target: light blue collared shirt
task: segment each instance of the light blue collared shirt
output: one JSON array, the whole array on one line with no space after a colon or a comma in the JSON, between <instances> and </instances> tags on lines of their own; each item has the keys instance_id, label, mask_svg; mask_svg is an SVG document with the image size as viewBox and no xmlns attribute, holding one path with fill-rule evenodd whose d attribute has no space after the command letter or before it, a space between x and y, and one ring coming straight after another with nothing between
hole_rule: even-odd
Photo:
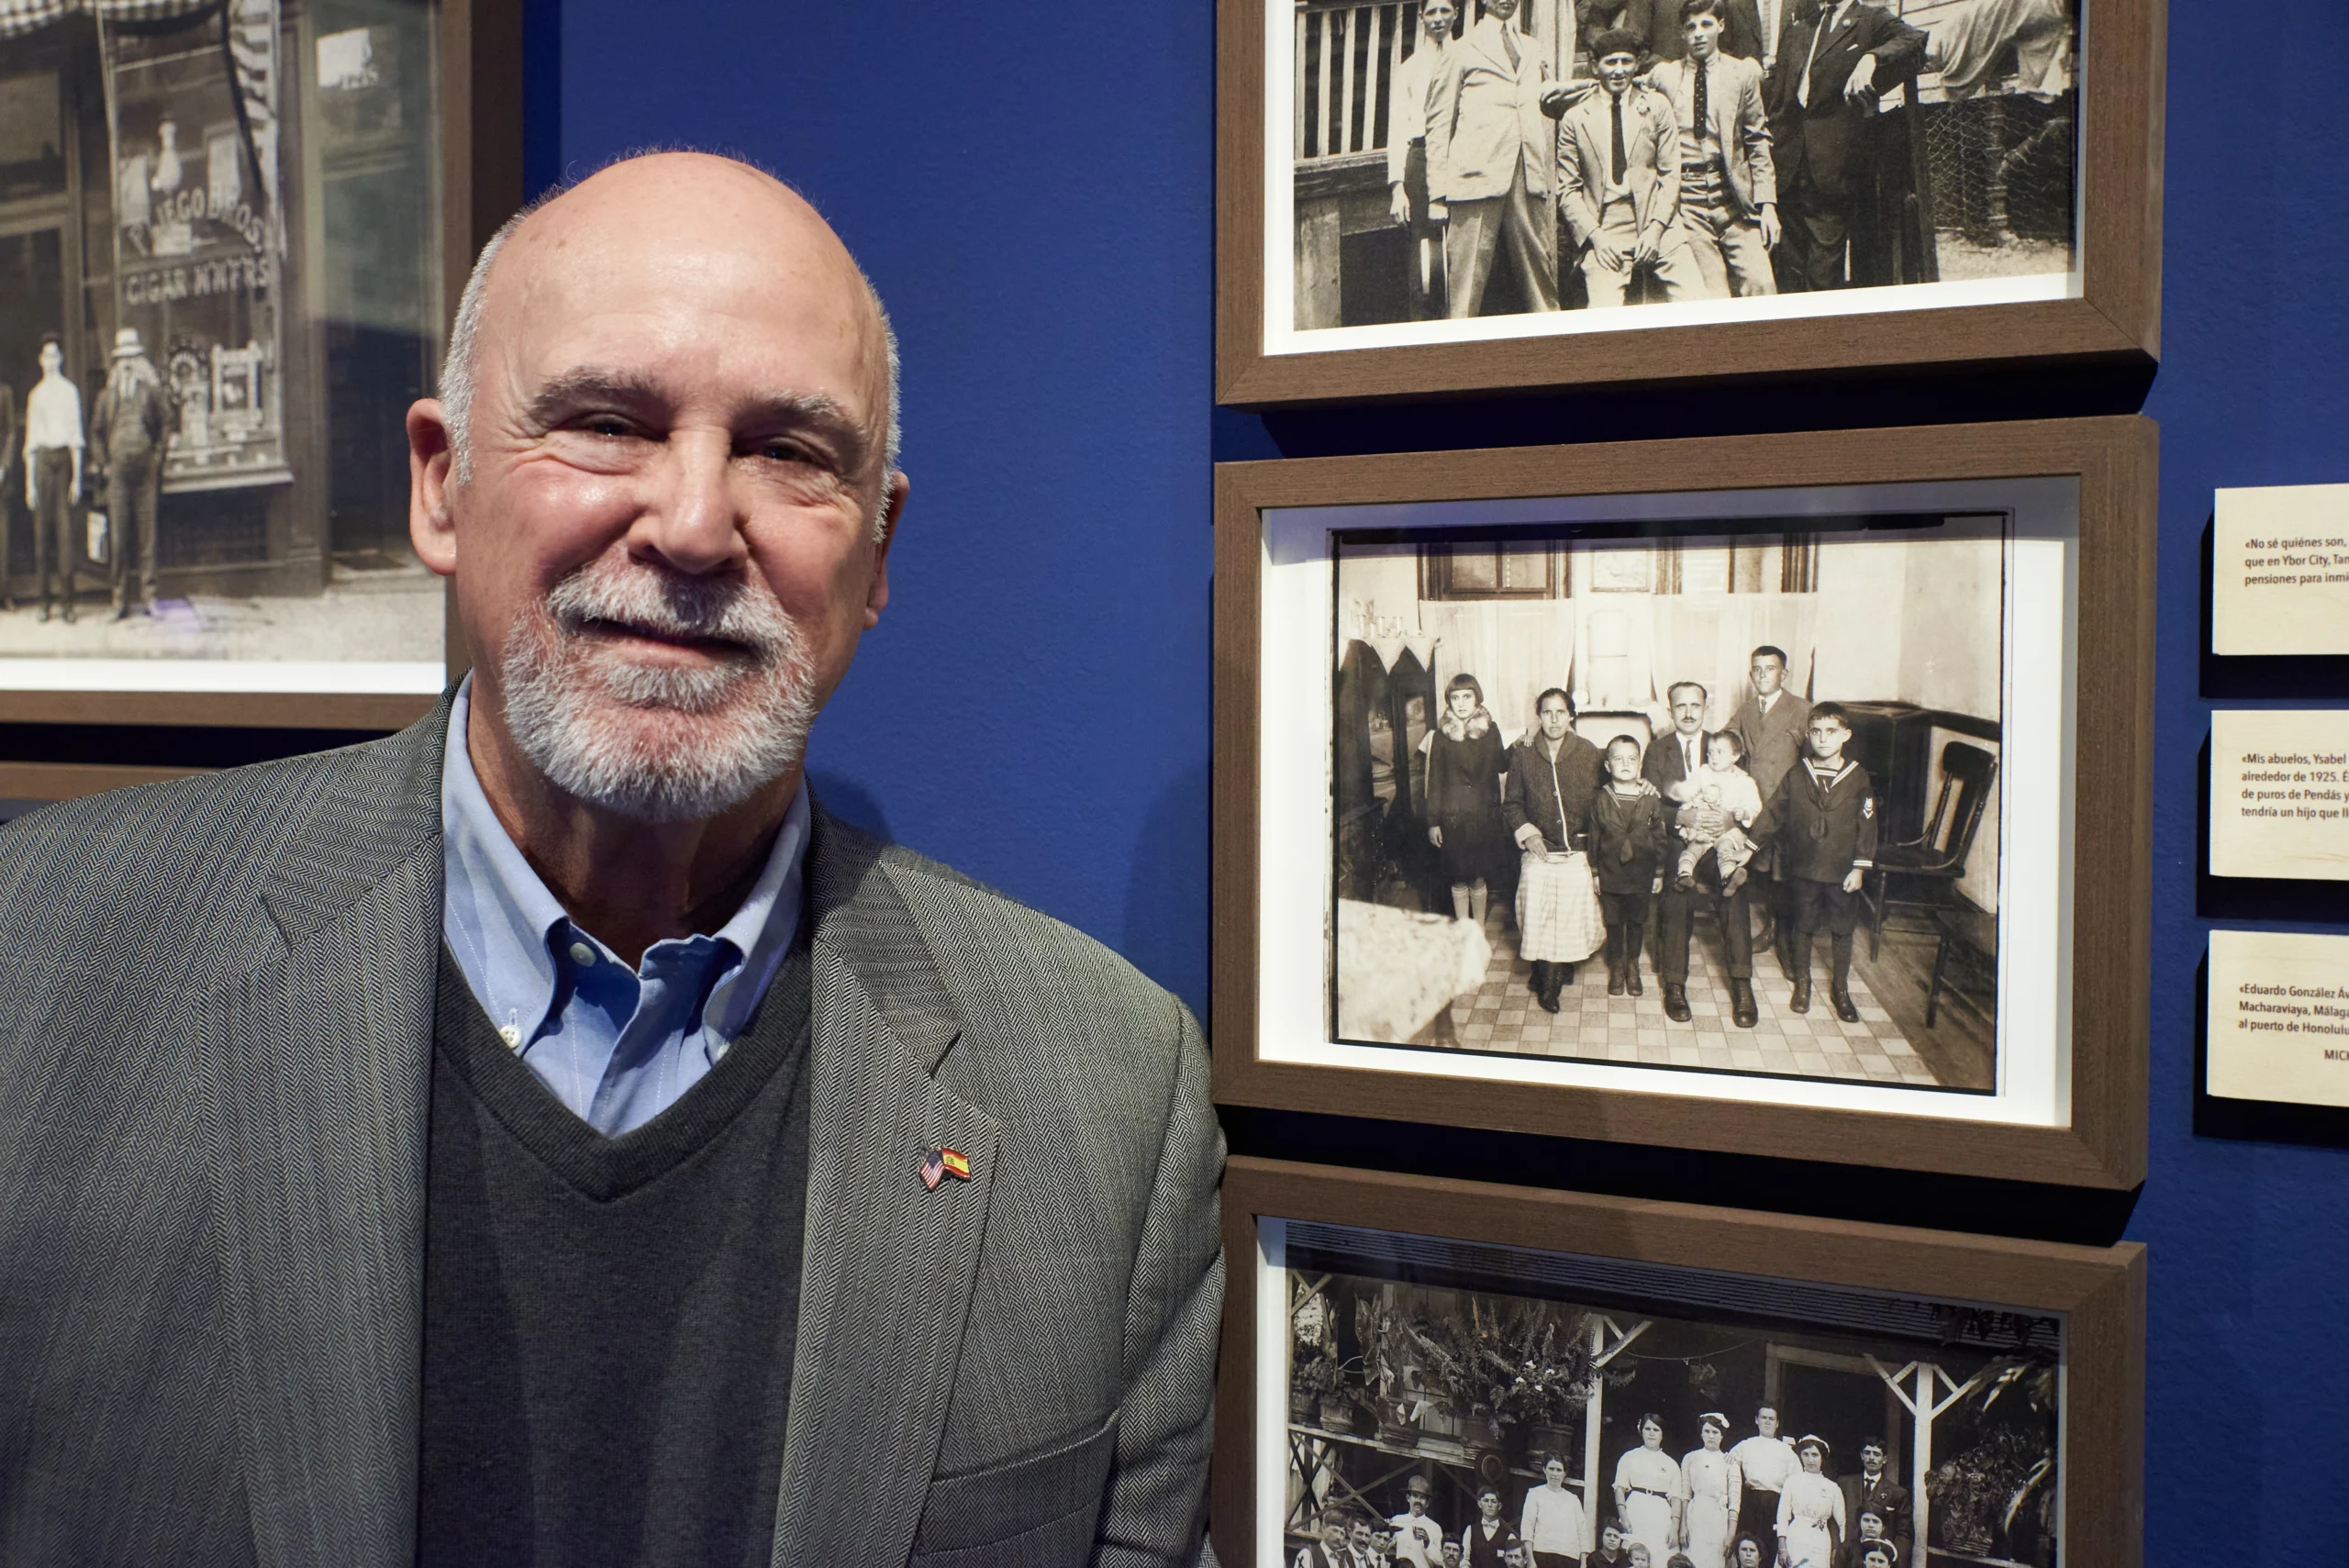
<instances>
[{"instance_id":1,"label":"light blue collared shirt","mask_svg":"<svg viewBox=\"0 0 2349 1568\"><path fill-rule=\"evenodd\" d=\"M651 1121L701 1080L745 1029L796 936L812 810L805 780L794 795L764 868L739 910L718 933L656 942L634 970L596 938L573 924L496 818L470 760L467 742L471 677L453 699L441 782L445 864L444 937L462 975L500 1035L569 1109L609 1138Z\"/></svg>"}]
</instances>

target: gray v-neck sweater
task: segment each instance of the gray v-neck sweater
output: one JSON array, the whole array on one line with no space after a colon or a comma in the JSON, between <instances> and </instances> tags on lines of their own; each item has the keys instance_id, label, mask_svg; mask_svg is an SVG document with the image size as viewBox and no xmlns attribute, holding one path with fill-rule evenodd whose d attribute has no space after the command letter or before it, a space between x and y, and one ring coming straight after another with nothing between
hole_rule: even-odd
<instances>
[{"instance_id":1,"label":"gray v-neck sweater","mask_svg":"<svg viewBox=\"0 0 2349 1568\"><path fill-rule=\"evenodd\" d=\"M444 947L439 972L428 1175L417 1562L424 1567L628 1565L633 1568L756 1568L769 1562L796 1330L808 1152L809 964L804 931L745 1034L703 1080L646 1126L608 1140L566 1109L498 1038Z\"/></svg>"}]
</instances>

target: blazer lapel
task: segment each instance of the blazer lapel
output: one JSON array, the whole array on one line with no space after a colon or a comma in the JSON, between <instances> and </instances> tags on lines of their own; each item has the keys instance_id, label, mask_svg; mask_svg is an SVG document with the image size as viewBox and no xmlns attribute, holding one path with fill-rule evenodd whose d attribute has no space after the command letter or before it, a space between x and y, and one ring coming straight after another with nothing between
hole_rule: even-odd
<instances>
[{"instance_id":1,"label":"blazer lapel","mask_svg":"<svg viewBox=\"0 0 2349 1568\"><path fill-rule=\"evenodd\" d=\"M1820 42L1818 52L1819 59L1823 62L1833 50L1842 45L1861 22L1864 6L1856 4L1843 6L1843 15L1837 26Z\"/></svg>"},{"instance_id":2,"label":"blazer lapel","mask_svg":"<svg viewBox=\"0 0 2349 1568\"><path fill-rule=\"evenodd\" d=\"M1514 81L1519 73L1510 65L1497 31L1488 33L1479 26L1471 28L1459 42L1468 44L1490 70L1505 79Z\"/></svg>"},{"instance_id":3,"label":"blazer lapel","mask_svg":"<svg viewBox=\"0 0 2349 1568\"><path fill-rule=\"evenodd\" d=\"M325 1562L404 1568L414 1556L424 1183L433 978L443 902L438 784L447 705L407 732L351 759L287 848L263 896L287 943L287 956L246 976L198 1014L220 1073L221 1152L217 1179L226 1262L225 1301L237 1358L249 1496L259 1562L278 1568Z\"/></svg>"},{"instance_id":4,"label":"blazer lapel","mask_svg":"<svg viewBox=\"0 0 2349 1568\"><path fill-rule=\"evenodd\" d=\"M815 912L810 1159L799 1317L772 1562L902 1563L909 1553L938 1456L989 1202L999 1123L936 1081L933 1073L960 1033L944 992L871 840L846 831L818 806L810 852L811 905ZM941 1148L964 1154L972 1173L926 1187L920 1171L925 1151Z\"/></svg>"}]
</instances>

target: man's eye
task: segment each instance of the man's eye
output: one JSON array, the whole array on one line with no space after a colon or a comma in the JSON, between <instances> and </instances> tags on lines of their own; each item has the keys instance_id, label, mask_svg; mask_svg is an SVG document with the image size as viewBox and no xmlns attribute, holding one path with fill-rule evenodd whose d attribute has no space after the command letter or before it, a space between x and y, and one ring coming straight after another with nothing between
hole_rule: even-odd
<instances>
[{"instance_id":1,"label":"man's eye","mask_svg":"<svg viewBox=\"0 0 2349 1568\"><path fill-rule=\"evenodd\" d=\"M618 439L632 433L626 420L615 416L594 416L581 422L580 428L592 434L601 437Z\"/></svg>"}]
</instances>

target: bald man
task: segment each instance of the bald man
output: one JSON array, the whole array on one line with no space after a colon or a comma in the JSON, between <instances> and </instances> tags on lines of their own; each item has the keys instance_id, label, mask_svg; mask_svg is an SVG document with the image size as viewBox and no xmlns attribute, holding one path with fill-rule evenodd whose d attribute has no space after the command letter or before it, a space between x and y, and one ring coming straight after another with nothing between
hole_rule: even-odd
<instances>
[{"instance_id":1,"label":"bald man","mask_svg":"<svg viewBox=\"0 0 2349 1568\"><path fill-rule=\"evenodd\" d=\"M804 777L807 728L888 603L887 562L909 492L897 464L896 348L878 300L841 243L788 188L731 160L675 153L618 162L515 219L484 250L462 297L438 398L409 410L413 542L451 583L474 669L415 728L372 745L54 806L0 830L0 951L19 956L0 1009L0 1562L239 1564L1189 1564L1198 1551L1221 1264L1215 1196L1221 1158L1198 1029L1179 1004L1079 934L829 817Z\"/></svg>"}]
</instances>

